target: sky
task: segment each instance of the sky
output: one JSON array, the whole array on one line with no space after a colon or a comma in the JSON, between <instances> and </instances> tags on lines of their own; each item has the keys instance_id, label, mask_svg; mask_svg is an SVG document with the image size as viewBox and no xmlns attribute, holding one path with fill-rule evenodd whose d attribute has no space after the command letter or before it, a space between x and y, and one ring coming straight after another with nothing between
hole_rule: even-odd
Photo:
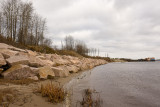
<instances>
[{"instance_id":1,"label":"sky","mask_svg":"<svg viewBox=\"0 0 160 107\"><path fill-rule=\"evenodd\" d=\"M47 20L47 27L48 25L47 35L52 41L53 39L53 44L60 47L61 43L61 39L62 41L66 35L70 35L77 39L82 40L91 48L99 48L101 56L105 56L105 52L109 54L109 57L116 58L132 58L134 59L150 57L156 57L158 60L160 57L160 12L160 0L28 0L33 2L33 5L36 12Z\"/></svg>"}]
</instances>

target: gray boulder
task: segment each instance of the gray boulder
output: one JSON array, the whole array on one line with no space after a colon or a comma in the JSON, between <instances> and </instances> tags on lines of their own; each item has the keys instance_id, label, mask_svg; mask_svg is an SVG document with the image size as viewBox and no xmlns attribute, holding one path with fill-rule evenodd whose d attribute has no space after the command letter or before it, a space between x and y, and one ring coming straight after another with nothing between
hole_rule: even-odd
<instances>
[{"instance_id":1,"label":"gray boulder","mask_svg":"<svg viewBox=\"0 0 160 107\"><path fill-rule=\"evenodd\" d=\"M6 59L7 63L12 66L15 65L19 64L28 65L29 63L29 58L25 56L11 56L10 58Z\"/></svg>"},{"instance_id":2,"label":"gray boulder","mask_svg":"<svg viewBox=\"0 0 160 107\"><path fill-rule=\"evenodd\" d=\"M14 65L6 71L2 73L2 76L6 79L14 79L12 80L21 79L25 79L29 77L33 77L35 75L34 72L33 73L29 66L25 65L17 64L19 65Z\"/></svg>"},{"instance_id":3,"label":"gray boulder","mask_svg":"<svg viewBox=\"0 0 160 107\"><path fill-rule=\"evenodd\" d=\"M42 79L46 79L51 77L51 78L55 77L55 75L51 67L49 66L43 66L45 67L40 67L39 70L39 78Z\"/></svg>"}]
</instances>

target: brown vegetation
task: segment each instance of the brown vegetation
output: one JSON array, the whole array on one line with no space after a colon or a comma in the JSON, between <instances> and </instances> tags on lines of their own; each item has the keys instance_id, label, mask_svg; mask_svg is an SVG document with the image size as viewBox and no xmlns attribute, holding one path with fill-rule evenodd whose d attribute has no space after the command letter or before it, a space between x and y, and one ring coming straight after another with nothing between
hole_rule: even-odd
<instances>
[{"instance_id":1,"label":"brown vegetation","mask_svg":"<svg viewBox=\"0 0 160 107\"><path fill-rule=\"evenodd\" d=\"M101 107L102 101L99 96L92 95L94 94L93 90L89 89L85 89L83 95L83 99L84 100L80 101L80 105L83 107Z\"/></svg>"},{"instance_id":2,"label":"brown vegetation","mask_svg":"<svg viewBox=\"0 0 160 107\"><path fill-rule=\"evenodd\" d=\"M63 88L59 87L60 86L55 86L55 85L51 83L48 83L44 85L42 84L36 91L36 92L41 93L42 97L47 97L49 102L56 103L58 103L64 101L66 94Z\"/></svg>"}]
</instances>

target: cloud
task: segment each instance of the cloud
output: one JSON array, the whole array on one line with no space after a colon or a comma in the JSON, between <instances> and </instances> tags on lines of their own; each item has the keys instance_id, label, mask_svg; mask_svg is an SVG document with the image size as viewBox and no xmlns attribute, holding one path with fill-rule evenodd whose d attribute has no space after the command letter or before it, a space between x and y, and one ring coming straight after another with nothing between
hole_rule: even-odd
<instances>
[{"instance_id":1,"label":"cloud","mask_svg":"<svg viewBox=\"0 0 160 107\"><path fill-rule=\"evenodd\" d=\"M37 12L42 16L47 18L48 28L48 37L54 40L55 44L57 43L60 47L60 41L67 35L71 35L75 38L85 41L89 47L99 48L103 57L105 53L109 53L111 57L119 57L138 58L142 58L154 56L157 58L160 58L160 48L159 50L160 42L160 13L159 15L160 8L159 3L160 5L160 0L91 0L46 0L48 1L40 0L31 0Z\"/></svg>"}]
</instances>

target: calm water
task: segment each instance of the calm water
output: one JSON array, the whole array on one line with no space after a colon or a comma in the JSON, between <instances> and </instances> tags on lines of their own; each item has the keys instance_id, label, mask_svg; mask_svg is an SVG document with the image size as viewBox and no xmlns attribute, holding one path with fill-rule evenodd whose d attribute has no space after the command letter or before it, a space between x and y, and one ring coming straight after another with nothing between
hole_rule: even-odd
<instances>
[{"instance_id":1,"label":"calm water","mask_svg":"<svg viewBox=\"0 0 160 107\"><path fill-rule=\"evenodd\" d=\"M137 62L134 62L130 63L112 63L100 66L93 69L89 71L83 73L81 76L74 79L66 86L72 87L73 92L72 101L72 106L75 107L77 102L82 100L82 91L87 88L94 89L98 92L99 92L101 99L103 99L103 107L160 107L160 62L141 62L135 63Z\"/></svg>"}]
</instances>

